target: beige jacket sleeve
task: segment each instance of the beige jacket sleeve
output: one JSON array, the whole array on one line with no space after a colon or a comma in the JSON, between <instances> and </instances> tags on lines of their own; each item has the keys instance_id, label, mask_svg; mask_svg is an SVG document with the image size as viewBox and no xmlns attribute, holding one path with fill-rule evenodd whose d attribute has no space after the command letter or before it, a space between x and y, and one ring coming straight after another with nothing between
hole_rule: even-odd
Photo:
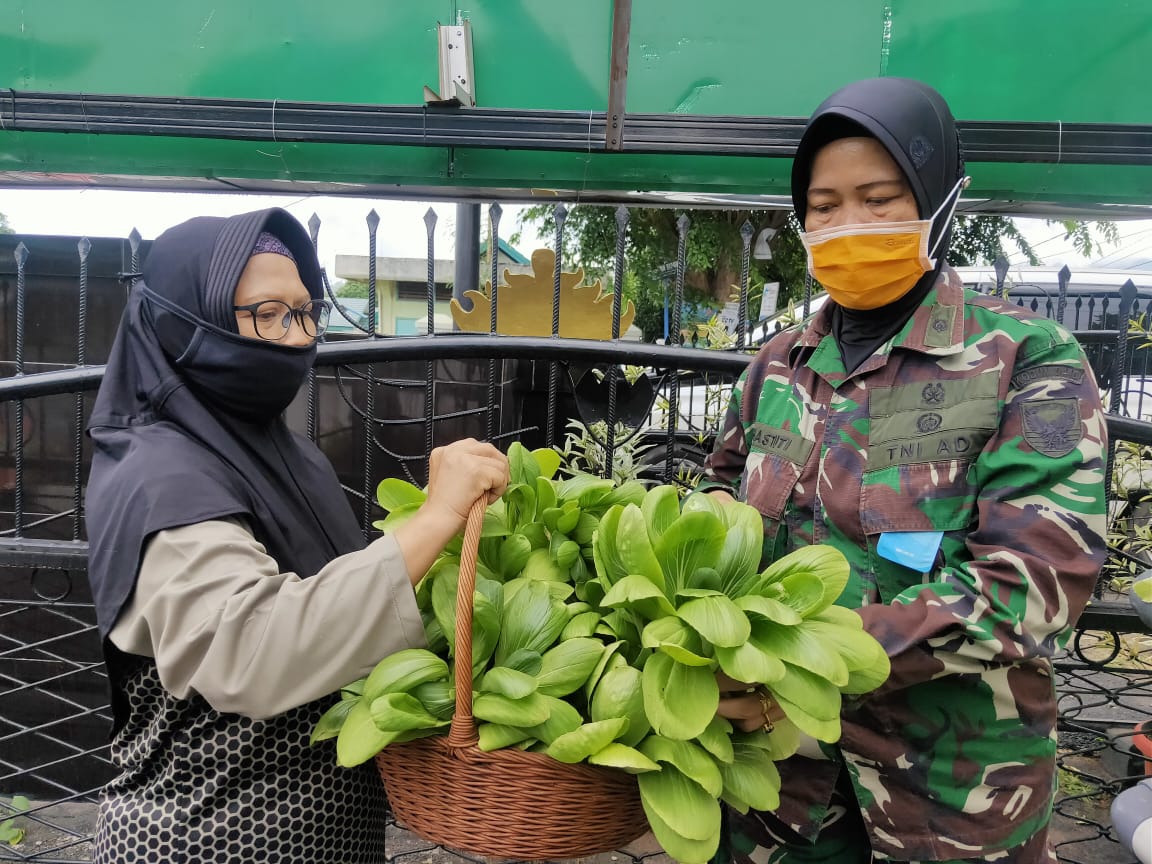
<instances>
[{"instance_id":1,"label":"beige jacket sleeve","mask_svg":"<svg viewBox=\"0 0 1152 864\"><path fill-rule=\"evenodd\" d=\"M310 579L283 572L243 524L232 520L213 520L156 533L146 547L134 596L124 608L109 638L124 652L155 658L164 688L180 699L199 692L215 709L262 720L325 695L366 674L382 658L398 650L426 645L421 619L405 564L395 539L386 535L362 550L336 558Z\"/></svg>"}]
</instances>

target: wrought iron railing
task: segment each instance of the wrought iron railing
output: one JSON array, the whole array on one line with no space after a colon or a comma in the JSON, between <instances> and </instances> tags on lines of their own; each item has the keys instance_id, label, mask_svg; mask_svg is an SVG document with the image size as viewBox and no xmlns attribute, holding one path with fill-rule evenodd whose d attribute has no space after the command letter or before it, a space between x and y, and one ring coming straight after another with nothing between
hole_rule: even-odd
<instances>
[{"instance_id":1,"label":"wrought iron railing","mask_svg":"<svg viewBox=\"0 0 1152 864\"><path fill-rule=\"evenodd\" d=\"M85 572L83 485L89 459L82 430L102 369L90 364L104 360L125 295L117 275L137 273L145 245L137 234L114 248L79 240L71 272L42 275L35 269L38 237L0 251L0 336L9 376L0 380L0 716L0 803L26 795L30 809L9 815L27 832L23 843L0 847L0 858L44 862L87 860L96 791L113 773L105 741L110 722L104 675ZM427 215L427 332L415 337L385 336L377 319L376 216L369 215L368 315L356 337L322 344L316 370L288 416L293 425L316 440L332 461L368 532L376 517L373 485L387 475L423 483L432 446L463 436L559 447L599 471L612 466L655 481L692 483L716 430L732 383L744 367L757 331L747 319L751 225L743 231L740 313L732 351L702 350L679 344L689 221L680 219L668 345L652 345L619 340L620 294L613 301L612 340L559 339L561 255L566 208L557 205L551 337L501 337L495 310L487 334L435 334L435 213ZM1146 566L1140 545L1120 545L1069 648L1059 659L1061 789L1054 824L1058 853L1063 862L1130 861L1111 835L1107 808L1112 795L1151 767L1133 752L1134 724L1152 717L1152 641L1120 590L1125 574ZM1064 293L1054 303L1033 308L1052 317L1069 308L1108 330L1076 329L1109 396L1111 438L1133 448L1152 447L1152 424L1140 420L1144 384L1148 351L1129 350L1128 323L1143 310L1132 289L1105 299ZM1141 508L1144 490L1112 490L1115 524L1132 535L1152 520ZM396 828L388 857L400 861L427 855L428 846ZM623 284L628 211L620 208L613 285ZM621 859L642 860L660 851L642 843L620 852ZM490 210L491 249L498 249L500 208ZM491 264L492 295L499 293L498 266ZM315 243L321 226L315 218L309 225ZM102 254L100 274L90 265Z\"/></svg>"}]
</instances>

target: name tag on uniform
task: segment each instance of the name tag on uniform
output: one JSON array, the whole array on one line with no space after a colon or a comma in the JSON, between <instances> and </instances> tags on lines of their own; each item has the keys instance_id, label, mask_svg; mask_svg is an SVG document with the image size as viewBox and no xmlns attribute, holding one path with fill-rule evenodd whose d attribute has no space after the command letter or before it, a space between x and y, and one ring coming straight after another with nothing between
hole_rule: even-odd
<instances>
[{"instance_id":1,"label":"name tag on uniform","mask_svg":"<svg viewBox=\"0 0 1152 864\"><path fill-rule=\"evenodd\" d=\"M943 531L922 531L920 532L886 532L881 534L877 546L877 554L884 558L921 573L927 573L931 571L943 537Z\"/></svg>"}]
</instances>

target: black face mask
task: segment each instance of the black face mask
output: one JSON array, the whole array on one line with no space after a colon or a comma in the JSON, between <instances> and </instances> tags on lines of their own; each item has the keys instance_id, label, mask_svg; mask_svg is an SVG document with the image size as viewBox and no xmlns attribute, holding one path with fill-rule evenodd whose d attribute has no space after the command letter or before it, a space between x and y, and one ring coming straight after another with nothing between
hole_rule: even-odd
<instances>
[{"instance_id":1,"label":"black face mask","mask_svg":"<svg viewBox=\"0 0 1152 864\"><path fill-rule=\"evenodd\" d=\"M172 361L181 376L203 402L222 412L249 422L264 423L273 421L287 409L304 383L316 357L316 345L292 346L250 338L223 330L194 316L142 285L140 289L148 301L191 325L192 333L186 349Z\"/></svg>"}]
</instances>

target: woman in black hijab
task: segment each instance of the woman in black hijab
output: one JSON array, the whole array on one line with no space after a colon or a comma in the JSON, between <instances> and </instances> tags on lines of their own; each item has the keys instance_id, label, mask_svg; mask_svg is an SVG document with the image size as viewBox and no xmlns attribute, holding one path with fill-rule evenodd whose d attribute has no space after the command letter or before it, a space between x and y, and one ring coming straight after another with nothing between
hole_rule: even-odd
<instances>
[{"instance_id":1,"label":"woman in black hijab","mask_svg":"<svg viewBox=\"0 0 1152 864\"><path fill-rule=\"evenodd\" d=\"M728 680L719 712L743 730L767 729L778 761L780 806L772 813L731 813L728 855L735 862L862 864L872 861L1037 864L1054 861L1047 832L1055 785L1055 702L1051 656L1061 648L1089 598L1105 554L1104 420L1098 390L1080 345L1058 324L998 300L965 291L956 273L945 264L953 210L965 181L955 125L947 104L933 88L907 79L871 79L845 86L817 108L807 126L793 164L792 189L811 274L828 290L829 301L808 320L773 337L740 380L701 486L723 503L739 498L764 515L766 556L772 560L805 545L825 544L843 553L850 567L849 582L836 600L885 650L875 658L850 658L842 670L814 656L756 694ZM838 717L808 715L792 698L830 683L848 692Z\"/></svg>"},{"instance_id":2,"label":"woman in black hijab","mask_svg":"<svg viewBox=\"0 0 1152 864\"><path fill-rule=\"evenodd\" d=\"M481 495L499 496L508 481L507 460L491 445L464 440L432 452L428 499L411 521L367 546L333 469L313 443L288 430L282 415L306 379L328 316L318 263L305 230L286 211L272 209L229 218L196 217L157 238L126 309L89 425L94 451L87 496L90 576L114 699L113 759L121 773L103 791L96 841L97 862L240 861L372 862L383 860L385 804L381 782L370 766L342 770L326 746L309 747L310 731L339 688L394 651L425 644L413 587L462 525L471 502Z\"/></svg>"}]
</instances>

